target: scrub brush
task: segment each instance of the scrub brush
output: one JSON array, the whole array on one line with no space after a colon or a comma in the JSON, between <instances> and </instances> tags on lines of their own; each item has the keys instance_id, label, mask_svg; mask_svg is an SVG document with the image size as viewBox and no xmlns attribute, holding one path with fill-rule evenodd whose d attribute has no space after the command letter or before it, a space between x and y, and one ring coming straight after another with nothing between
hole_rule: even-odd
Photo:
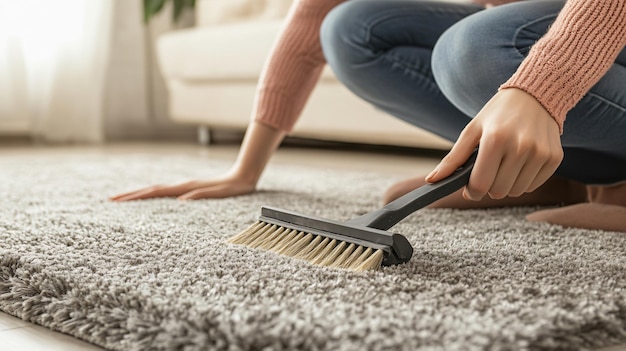
<instances>
[{"instance_id":1,"label":"scrub brush","mask_svg":"<svg viewBox=\"0 0 626 351\"><path fill-rule=\"evenodd\" d=\"M396 265L409 261L413 253L413 248L404 236L385 231L412 213L466 186L477 155L476 149L466 163L455 171L452 175L434 184L427 184L408 193L381 208L346 222L342 222L305 215L271 207L262 207L260 216L257 222L239 234L229 239L229 243L265 250L307 261L315 265L359 271L376 269L382 266Z\"/></svg>"}]
</instances>

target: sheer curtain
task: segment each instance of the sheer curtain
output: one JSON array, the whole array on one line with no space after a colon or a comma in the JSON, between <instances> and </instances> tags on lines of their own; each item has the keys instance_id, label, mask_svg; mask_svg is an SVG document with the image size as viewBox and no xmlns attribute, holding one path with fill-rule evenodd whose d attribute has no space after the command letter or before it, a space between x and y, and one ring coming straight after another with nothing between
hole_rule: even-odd
<instances>
[{"instance_id":1,"label":"sheer curtain","mask_svg":"<svg viewBox=\"0 0 626 351\"><path fill-rule=\"evenodd\" d=\"M113 1L109 0L0 0L0 132L26 131L37 138L48 141L77 142L100 142L103 138L104 92Z\"/></svg>"}]
</instances>

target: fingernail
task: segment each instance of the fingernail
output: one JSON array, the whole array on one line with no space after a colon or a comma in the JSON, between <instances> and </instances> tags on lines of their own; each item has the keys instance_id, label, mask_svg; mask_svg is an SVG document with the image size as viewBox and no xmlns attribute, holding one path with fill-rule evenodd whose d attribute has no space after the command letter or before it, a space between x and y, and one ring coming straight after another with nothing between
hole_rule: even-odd
<instances>
[{"instance_id":1,"label":"fingernail","mask_svg":"<svg viewBox=\"0 0 626 351\"><path fill-rule=\"evenodd\" d=\"M431 173L427 175L425 179L427 180L425 181L428 181L435 177L439 170L438 171L438 167L434 169Z\"/></svg>"},{"instance_id":2,"label":"fingernail","mask_svg":"<svg viewBox=\"0 0 626 351\"><path fill-rule=\"evenodd\" d=\"M466 188L463 193L463 197L468 200L473 201L477 201L480 199L476 199Z\"/></svg>"}]
</instances>

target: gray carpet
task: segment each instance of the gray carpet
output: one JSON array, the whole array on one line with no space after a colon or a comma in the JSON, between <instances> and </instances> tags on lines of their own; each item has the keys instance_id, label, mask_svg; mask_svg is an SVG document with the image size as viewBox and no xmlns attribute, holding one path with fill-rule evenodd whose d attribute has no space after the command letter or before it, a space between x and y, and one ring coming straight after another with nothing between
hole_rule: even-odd
<instances>
[{"instance_id":1,"label":"gray carpet","mask_svg":"<svg viewBox=\"0 0 626 351\"><path fill-rule=\"evenodd\" d=\"M152 182L168 182L220 173L229 165L200 158L129 155L118 157L95 155L52 159L44 157L0 157L0 311L77 337L112 350L459 350L592 349L626 342L626 234L566 229L523 221L528 208L484 211L422 210L394 228L407 236L416 252L411 263L364 274L320 268L271 254L226 245L223 241L255 220L261 205L272 205L329 218L347 219L375 207L384 188L394 180L386 176L271 166L257 194L248 197L183 203L168 199L118 204L106 202L106 196Z\"/></svg>"}]
</instances>

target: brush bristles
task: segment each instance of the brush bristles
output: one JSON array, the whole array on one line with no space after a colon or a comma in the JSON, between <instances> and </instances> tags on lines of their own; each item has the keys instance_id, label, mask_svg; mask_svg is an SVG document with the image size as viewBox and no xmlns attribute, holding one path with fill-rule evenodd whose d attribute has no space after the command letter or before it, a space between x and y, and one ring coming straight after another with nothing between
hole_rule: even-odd
<instances>
[{"instance_id":1,"label":"brush bristles","mask_svg":"<svg viewBox=\"0 0 626 351\"><path fill-rule=\"evenodd\" d=\"M379 268L383 260L383 251L320 236L283 227L273 224L258 221L241 233L229 239L228 243L244 245L251 247L271 251L283 255L307 261L320 266L358 271L365 271Z\"/></svg>"}]
</instances>

